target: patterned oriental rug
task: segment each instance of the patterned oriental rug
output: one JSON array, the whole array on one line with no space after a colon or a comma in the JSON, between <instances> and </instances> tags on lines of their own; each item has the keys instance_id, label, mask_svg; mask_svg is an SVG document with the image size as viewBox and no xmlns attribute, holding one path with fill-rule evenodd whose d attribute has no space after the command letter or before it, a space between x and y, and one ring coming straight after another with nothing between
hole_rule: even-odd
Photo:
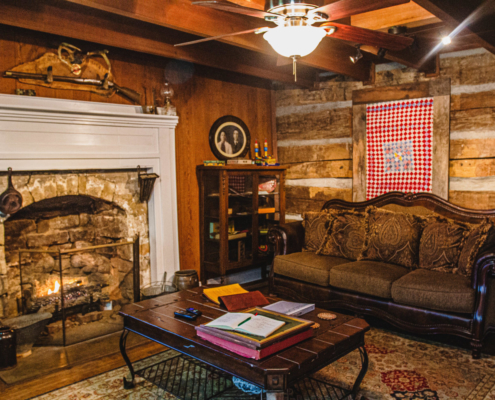
<instances>
[{"instance_id":1,"label":"patterned oriental rug","mask_svg":"<svg viewBox=\"0 0 495 400\"><path fill-rule=\"evenodd\" d=\"M409 400L435 400L440 399L471 400L495 400L495 356L484 356L479 360L473 360L468 350L373 328L366 336L367 349L370 361L368 372L361 386L361 391L358 397L362 400L394 399ZM137 379L136 387L131 390L123 389L122 377L127 374L126 368L120 368L91 378L35 398L41 400L101 400L105 399L124 400L138 400L174 399L178 398L155 385L159 376L163 380L165 368L160 369L160 365L170 364L171 359L177 359L177 353L171 349L133 364L137 370L148 371ZM342 387L349 388L360 370L360 357L357 350L314 375L315 380L324 381ZM226 390L215 399L238 399L242 397ZM320 399L331 399L331 396L317 394L303 398ZM211 380L212 372L207 371L205 376ZM228 388L233 386L229 380Z\"/></svg>"}]
</instances>

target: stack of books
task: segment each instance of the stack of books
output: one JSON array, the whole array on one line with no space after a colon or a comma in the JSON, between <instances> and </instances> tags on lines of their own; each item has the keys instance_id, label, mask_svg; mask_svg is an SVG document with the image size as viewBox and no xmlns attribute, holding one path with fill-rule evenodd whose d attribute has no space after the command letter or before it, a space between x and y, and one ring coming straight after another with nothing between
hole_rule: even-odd
<instances>
[{"instance_id":1,"label":"stack of books","mask_svg":"<svg viewBox=\"0 0 495 400\"><path fill-rule=\"evenodd\" d=\"M244 312L238 313L227 313L221 317L209 323L195 327L198 336L205 340L242 356L258 360L264 358L309 338L313 336L313 330L311 326L314 322L274 312L260 308L253 308Z\"/></svg>"}]
</instances>

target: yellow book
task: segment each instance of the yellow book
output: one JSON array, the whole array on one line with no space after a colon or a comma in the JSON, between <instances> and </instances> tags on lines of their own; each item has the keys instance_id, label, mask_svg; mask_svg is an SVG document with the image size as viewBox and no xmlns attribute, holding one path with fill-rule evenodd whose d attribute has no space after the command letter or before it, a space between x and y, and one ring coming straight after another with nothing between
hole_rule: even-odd
<instances>
[{"instance_id":1,"label":"yellow book","mask_svg":"<svg viewBox=\"0 0 495 400\"><path fill-rule=\"evenodd\" d=\"M237 294L248 293L248 291L244 289L238 284L231 284L233 285L228 285L215 288L207 288L203 289L203 294L210 300L215 303L219 305L219 297L224 296L233 295Z\"/></svg>"}]
</instances>

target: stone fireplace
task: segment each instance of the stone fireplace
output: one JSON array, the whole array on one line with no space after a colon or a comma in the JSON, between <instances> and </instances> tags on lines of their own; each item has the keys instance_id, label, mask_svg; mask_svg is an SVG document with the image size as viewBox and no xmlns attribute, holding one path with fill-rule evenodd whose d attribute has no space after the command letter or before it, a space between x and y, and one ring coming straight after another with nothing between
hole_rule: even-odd
<instances>
[{"instance_id":1,"label":"stone fireplace","mask_svg":"<svg viewBox=\"0 0 495 400\"><path fill-rule=\"evenodd\" d=\"M133 280L132 245L110 248L106 247L60 255L58 251L74 250L134 240L139 235L139 279L141 287L163 278L166 272L170 278L179 267L178 253L175 168L175 127L178 117L143 115L139 107L19 96L0 95L0 140L4 145L0 151L0 194L7 187L7 176L2 172L13 167L13 184L23 197L23 207L15 215L0 218L0 318L16 316L19 311L19 300L24 294L29 312L56 312L60 302L60 284L64 285L64 298L69 306L97 303L101 307L109 302L115 307L133 300ZM137 165L145 170L159 174L149 203L140 201ZM91 308L68 317L67 325L87 324L91 319L102 319L102 314L95 316ZM31 250L23 254L19 260L19 249ZM57 331L56 324L52 324L52 331ZM60 260L63 269L60 279ZM23 284L20 288L21 273Z\"/></svg>"},{"instance_id":2,"label":"stone fireplace","mask_svg":"<svg viewBox=\"0 0 495 400\"><path fill-rule=\"evenodd\" d=\"M91 286L96 301L100 297L119 304L132 301L132 246L105 248L59 256L57 250L77 249L131 240L138 234L140 242L140 282L150 282L149 236L147 203L140 203L137 171L98 173L37 173L31 176L21 175L14 176L13 182L23 196L24 204L22 209L3 223L8 294L2 314L10 318L18 313L18 300L21 296L20 277L22 272L23 288L35 298L44 298L60 287L60 256L62 266L63 284L68 285L77 284L82 287ZM39 310L54 313L54 303L49 302ZM47 251L47 253L22 253L19 260L20 249Z\"/></svg>"}]
</instances>

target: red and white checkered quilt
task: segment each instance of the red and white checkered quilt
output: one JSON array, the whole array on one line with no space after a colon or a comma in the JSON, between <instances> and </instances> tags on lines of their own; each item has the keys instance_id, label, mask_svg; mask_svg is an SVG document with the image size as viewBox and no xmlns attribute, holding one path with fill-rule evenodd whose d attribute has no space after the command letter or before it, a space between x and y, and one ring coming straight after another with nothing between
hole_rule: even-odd
<instances>
[{"instance_id":1,"label":"red and white checkered quilt","mask_svg":"<svg viewBox=\"0 0 495 400\"><path fill-rule=\"evenodd\" d=\"M432 141L433 119L433 98L428 98L373 104L367 105L367 195L368 200L391 191L399 191L411 193L432 192Z\"/></svg>"}]
</instances>

